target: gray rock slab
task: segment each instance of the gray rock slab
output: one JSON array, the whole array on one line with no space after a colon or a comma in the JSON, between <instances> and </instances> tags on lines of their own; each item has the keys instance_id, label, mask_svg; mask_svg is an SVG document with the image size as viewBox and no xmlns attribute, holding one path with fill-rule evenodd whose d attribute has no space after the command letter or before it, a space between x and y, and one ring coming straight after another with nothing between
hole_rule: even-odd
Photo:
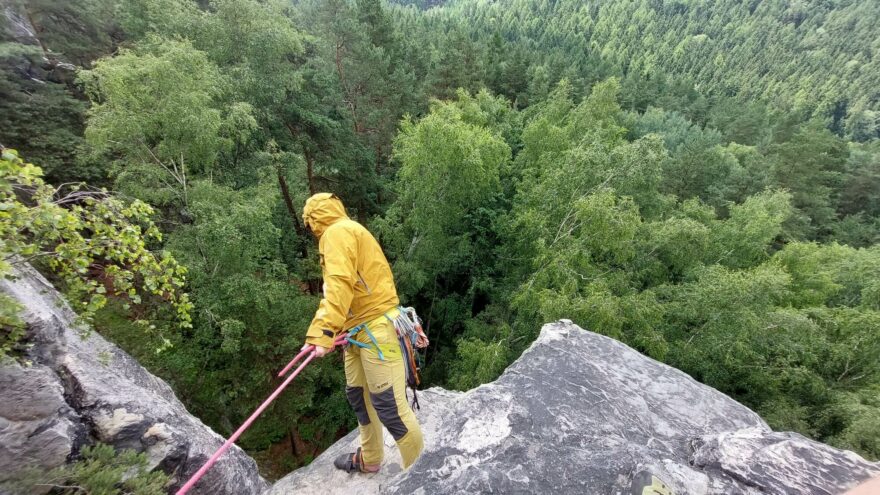
<instances>
[{"instance_id":1,"label":"gray rock slab","mask_svg":"<svg viewBox=\"0 0 880 495\"><path fill-rule=\"evenodd\" d=\"M755 487L762 493L792 493L836 495L852 485L854 480L863 480L877 475L877 464L866 463L864 459L851 451L842 451L791 432L769 432L755 428L722 433L695 439L693 443L694 451L690 460L694 466L720 472ZM804 473L816 473L809 476Z\"/></svg>"},{"instance_id":2,"label":"gray rock slab","mask_svg":"<svg viewBox=\"0 0 880 495\"><path fill-rule=\"evenodd\" d=\"M7 21L0 26L4 28L2 34L14 41L18 43L35 46L39 46L39 41L35 33L34 27L22 12L20 7L18 8L8 0L2 0L0 3L0 11Z\"/></svg>"},{"instance_id":3,"label":"gray rock slab","mask_svg":"<svg viewBox=\"0 0 880 495\"><path fill-rule=\"evenodd\" d=\"M63 387L55 374L48 368L41 366L23 367L11 361L0 366L0 389L2 396L0 403L0 484L16 480L18 474L30 469L42 472L65 463L74 448L76 438L81 432L78 416L66 404L63 397ZM30 487L27 492L44 493L49 488Z\"/></svg>"},{"instance_id":4,"label":"gray rock slab","mask_svg":"<svg viewBox=\"0 0 880 495\"><path fill-rule=\"evenodd\" d=\"M588 494L628 494L634 474L645 469L663 478L678 494L682 494L839 493L871 476L880 474L880 465L866 461L854 453L838 450L795 434L773 432L757 414L727 396L696 381L684 373L646 357L618 341L582 329L566 320L545 326L536 342L494 382L460 394L433 389L426 392L418 416L423 425L427 449L409 471L395 472L400 460L388 436L384 471L373 475L343 474L332 467L333 457L357 448L357 432L352 432L309 465L276 482L268 495L371 493L408 494L521 493Z\"/></svg>"},{"instance_id":5,"label":"gray rock slab","mask_svg":"<svg viewBox=\"0 0 880 495\"><path fill-rule=\"evenodd\" d=\"M28 341L33 344L28 356L35 364L30 370L9 362L0 367L0 391L6 404L0 404L0 469L9 480L36 454L39 458L38 466L47 469L60 465L85 444L100 441L116 447L146 452L153 465L173 475L175 489L182 485L225 440L189 413L164 381L146 371L129 355L94 332L85 333L76 324L76 316L50 284L29 265L17 265L14 279L0 279L0 290L18 301L25 308L21 316L28 326ZM219 495L257 494L269 485L259 476L256 463L240 449L233 446L190 493ZM40 444L34 441L33 431L39 431Z\"/></svg>"}]
</instances>

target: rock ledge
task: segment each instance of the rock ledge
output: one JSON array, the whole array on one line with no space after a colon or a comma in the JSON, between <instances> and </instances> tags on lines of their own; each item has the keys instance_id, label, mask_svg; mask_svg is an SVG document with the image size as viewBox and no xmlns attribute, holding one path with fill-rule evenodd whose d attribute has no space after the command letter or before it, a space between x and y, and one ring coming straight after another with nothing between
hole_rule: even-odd
<instances>
[{"instance_id":1,"label":"rock ledge","mask_svg":"<svg viewBox=\"0 0 880 495\"><path fill-rule=\"evenodd\" d=\"M880 465L793 433L773 432L757 414L717 390L699 383L686 374L640 354L618 341L584 330L565 320L544 326L537 341L495 381L464 393L431 388L419 396L423 408L417 412L424 429L426 451L410 470L401 473L399 456L387 432L384 470L376 475L348 475L331 468L334 456L354 450L358 444L357 431L350 433L309 465L276 482L268 495L372 493L409 494L515 493L596 494L629 494L633 475L645 469L663 478L679 494L837 494L880 472Z\"/></svg>"}]
</instances>

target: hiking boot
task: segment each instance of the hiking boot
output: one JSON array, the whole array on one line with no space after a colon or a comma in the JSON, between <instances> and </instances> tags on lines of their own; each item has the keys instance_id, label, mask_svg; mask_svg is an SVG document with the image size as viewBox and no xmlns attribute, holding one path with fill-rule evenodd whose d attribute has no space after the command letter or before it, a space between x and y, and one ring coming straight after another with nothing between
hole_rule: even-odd
<instances>
[{"instance_id":1,"label":"hiking boot","mask_svg":"<svg viewBox=\"0 0 880 495\"><path fill-rule=\"evenodd\" d=\"M334 461L334 465L335 467L348 473L358 472L365 473L373 473L378 471L378 469L374 471L367 469L363 459L362 449L359 447L356 452L340 455Z\"/></svg>"}]
</instances>

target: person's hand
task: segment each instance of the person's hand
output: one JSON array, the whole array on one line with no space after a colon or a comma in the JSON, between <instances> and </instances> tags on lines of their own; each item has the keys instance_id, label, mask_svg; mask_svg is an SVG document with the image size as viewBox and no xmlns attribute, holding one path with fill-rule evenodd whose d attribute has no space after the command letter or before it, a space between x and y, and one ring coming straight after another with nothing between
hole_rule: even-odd
<instances>
[{"instance_id":1,"label":"person's hand","mask_svg":"<svg viewBox=\"0 0 880 495\"><path fill-rule=\"evenodd\" d=\"M330 353L335 349L332 347L328 348L316 345L314 346L315 354L315 358L320 358ZM311 344L305 344L301 350L305 350L311 346Z\"/></svg>"}]
</instances>

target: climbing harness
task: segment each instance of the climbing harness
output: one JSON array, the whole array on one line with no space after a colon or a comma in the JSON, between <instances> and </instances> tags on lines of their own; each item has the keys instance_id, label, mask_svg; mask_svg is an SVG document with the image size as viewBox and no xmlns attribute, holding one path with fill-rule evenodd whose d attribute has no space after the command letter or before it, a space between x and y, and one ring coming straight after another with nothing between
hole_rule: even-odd
<instances>
[{"instance_id":1,"label":"climbing harness","mask_svg":"<svg viewBox=\"0 0 880 495\"><path fill-rule=\"evenodd\" d=\"M414 308L398 306L397 309L399 313L394 317L389 316L390 311L383 315L394 327L397 335L402 357L404 361L407 386L412 390L413 396L411 406L416 409L420 409L417 394L417 388L420 384L420 371L423 365L423 356L418 352L429 345L429 341L422 328L421 321ZM371 331L367 323L363 323L349 330L345 345L354 345L363 349L369 349L374 348L380 360L384 362L385 356L381 347ZM355 336L362 331L369 337L370 343L366 343L356 340Z\"/></svg>"},{"instance_id":2,"label":"climbing harness","mask_svg":"<svg viewBox=\"0 0 880 495\"><path fill-rule=\"evenodd\" d=\"M355 327L350 330L346 339L347 343L361 348L368 349L371 345L357 341L354 337L356 334L363 330L366 334L375 348L378 356L381 361L385 360L383 352L377 341L368 327L367 323L363 323Z\"/></svg>"}]
</instances>

